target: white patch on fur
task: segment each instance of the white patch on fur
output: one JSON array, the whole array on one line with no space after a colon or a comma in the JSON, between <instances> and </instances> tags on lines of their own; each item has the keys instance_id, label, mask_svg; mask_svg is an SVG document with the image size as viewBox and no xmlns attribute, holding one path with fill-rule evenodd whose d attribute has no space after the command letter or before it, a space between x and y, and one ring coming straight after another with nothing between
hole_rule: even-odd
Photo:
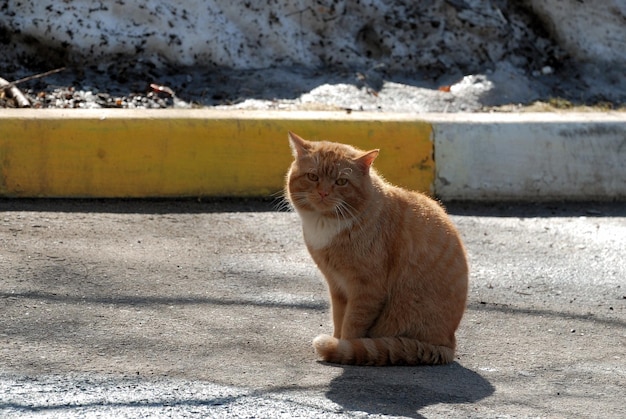
<instances>
[{"instance_id":1,"label":"white patch on fur","mask_svg":"<svg viewBox=\"0 0 626 419\"><path fill-rule=\"evenodd\" d=\"M333 346L337 344L337 339L325 334L318 335L313 341L313 345L318 351L325 352L333 348Z\"/></svg>"},{"instance_id":2,"label":"white patch on fur","mask_svg":"<svg viewBox=\"0 0 626 419\"><path fill-rule=\"evenodd\" d=\"M309 211L298 211L301 218L303 227L304 239L307 245L314 249L321 249L329 245L336 235L345 229L352 225L352 219L344 220L324 217L317 213Z\"/></svg>"}]
</instances>

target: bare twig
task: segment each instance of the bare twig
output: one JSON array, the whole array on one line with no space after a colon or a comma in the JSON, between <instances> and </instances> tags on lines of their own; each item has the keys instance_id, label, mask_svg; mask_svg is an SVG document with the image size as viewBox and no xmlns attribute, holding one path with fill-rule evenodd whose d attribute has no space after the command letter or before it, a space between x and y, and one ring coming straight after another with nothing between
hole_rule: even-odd
<instances>
[{"instance_id":1,"label":"bare twig","mask_svg":"<svg viewBox=\"0 0 626 419\"><path fill-rule=\"evenodd\" d=\"M29 76L11 82L4 86L0 86L0 90L5 90L15 86L22 83L36 79L46 77L50 75L58 73L65 70L66 67L59 68L42 73Z\"/></svg>"},{"instance_id":2,"label":"bare twig","mask_svg":"<svg viewBox=\"0 0 626 419\"><path fill-rule=\"evenodd\" d=\"M9 95L17 102L18 107L23 108L31 106L29 101L24 95L16 86L17 85L29 81L36 79L45 77L65 70L65 67L62 67L42 73L26 77L10 82L4 79L0 78L0 94L8 90Z\"/></svg>"},{"instance_id":3,"label":"bare twig","mask_svg":"<svg viewBox=\"0 0 626 419\"><path fill-rule=\"evenodd\" d=\"M16 102L18 107L23 108L30 107L30 102L17 87L13 85L4 79L0 78L0 94L5 90L7 90L9 94Z\"/></svg>"}]
</instances>

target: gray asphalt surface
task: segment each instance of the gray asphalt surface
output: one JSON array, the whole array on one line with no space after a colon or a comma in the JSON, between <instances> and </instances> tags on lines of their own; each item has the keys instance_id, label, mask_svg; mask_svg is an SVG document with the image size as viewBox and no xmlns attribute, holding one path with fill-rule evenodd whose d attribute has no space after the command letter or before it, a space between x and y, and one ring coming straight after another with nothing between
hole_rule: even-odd
<instances>
[{"instance_id":1,"label":"gray asphalt surface","mask_svg":"<svg viewBox=\"0 0 626 419\"><path fill-rule=\"evenodd\" d=\"M468 308L458 333L459 345L456 362L448 366L375 368L333 366L316 361L310 341L318 334L332 331L324 285L302 242L299 221L294 213L272 211L272 204L260 202L0 200L0 417L462 417L479 418L524 417L625 417L624 392L626 385L626 204L451 204L447 205L466 242L472 269Z\"/></svg>"}]
</instances>

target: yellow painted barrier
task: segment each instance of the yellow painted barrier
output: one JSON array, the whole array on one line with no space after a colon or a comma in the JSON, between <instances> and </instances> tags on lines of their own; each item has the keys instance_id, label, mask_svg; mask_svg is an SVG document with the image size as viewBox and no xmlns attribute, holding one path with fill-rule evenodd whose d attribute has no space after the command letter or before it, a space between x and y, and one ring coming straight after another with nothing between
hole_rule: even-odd
<instances>
[{"instance_id":1,"label":"yellow painted barrier","mask_svg":"<svg viewBox=\"0 0 626 419\"><path fill-rule=\"evenodd\" d=\"M0 197L137 197L266 196L282 190L285 174L292 159L287 139L287 131L291 130L310 140L330 140L348 143L364 149L381 148L381 153L374 166L391 182L411 189L430 192L435 175L431 125L407 115L393 115L326 112L285 112L190 110L163 110L143 111L103 110L2 110L0 116Z\"/></svg>"}]
</instances>

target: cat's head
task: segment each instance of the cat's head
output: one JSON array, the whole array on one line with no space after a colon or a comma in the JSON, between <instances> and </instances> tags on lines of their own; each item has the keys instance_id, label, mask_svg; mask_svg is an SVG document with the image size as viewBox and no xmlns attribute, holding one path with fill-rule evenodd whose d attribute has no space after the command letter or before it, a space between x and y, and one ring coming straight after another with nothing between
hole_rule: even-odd
<instances>
[{"instance_id":1,"label":"cat's head","mask_svg":"<svg viewBox=\"0 0 626 419\"><path fill-rule=\"evenodd\" d=\"M294 159L287 176L286 196L297 211L313 211L328 217L346 219L356 217L367 204L372 191L371 167L380 150L363 151L348 145L324 141L316 142L310 142L290 132L289 139Z\"/></svg>"}]
</instances>

